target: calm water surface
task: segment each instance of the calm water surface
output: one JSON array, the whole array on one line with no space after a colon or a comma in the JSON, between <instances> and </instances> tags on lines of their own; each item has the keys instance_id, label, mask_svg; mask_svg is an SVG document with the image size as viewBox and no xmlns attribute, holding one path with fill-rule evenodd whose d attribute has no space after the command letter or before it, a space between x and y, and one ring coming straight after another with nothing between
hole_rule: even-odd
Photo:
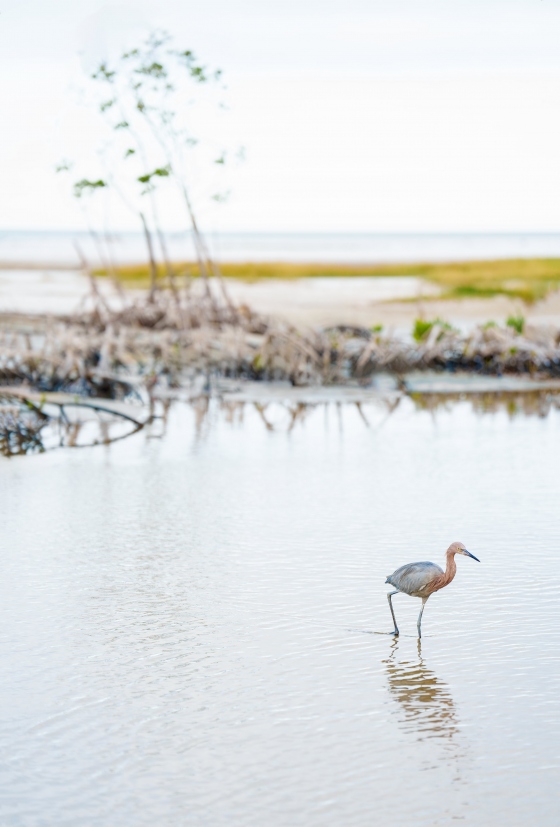
<instances>
[{"instance_id":1,"label":"calm water surface","mask_svg":"<svg viewBox=\"0 0 560 827\"><path fill-rule=\"evenodd\" d=\"M560 257L560 233L244 233L210 232L207 237L212 255L220 261L371 262L439 261L505 258ZM89 261L101 264L96 246L87 232L0 231L0 262L21 262L41 264L55 263L80 266L74 243L77 239ZM113 234L110 245L113 258L118 262L146 261L145 240L142 233L125 232ZM196 253L189 235L182 233L169 233L167 237L170 256L175 260L195 257Z\"/></svg>"},{"instance_id":2,"label":"calm water surface","mask_svg":"<svg viewBox=\"0 0 560 827\"><path fill-rule=\"evenodd\" d=\"M270 408L266 416L279 427L269 431L256 410L247 406L228 416L216 406L206 416L184 405L173 406L166 433L141 434L106 448L61 451L0 462L2 525L0 824L13 825L273 825L402 825L551 826L560 823L559 779L560 705L560 532L560 412L541 417L474 414L466 402L435 414L416 411L406 399L390 417L382 407L365 406L369 429L353 406L318 407L289 432L287 411ZM400 595L394 600L402 637L393 641L384 578L400 564L425 558L440 562L450 541L461 539L482 563L460 557L456 581L426 604L421 649L414 633L420 601Z\"/></svg>"}]
</instances>

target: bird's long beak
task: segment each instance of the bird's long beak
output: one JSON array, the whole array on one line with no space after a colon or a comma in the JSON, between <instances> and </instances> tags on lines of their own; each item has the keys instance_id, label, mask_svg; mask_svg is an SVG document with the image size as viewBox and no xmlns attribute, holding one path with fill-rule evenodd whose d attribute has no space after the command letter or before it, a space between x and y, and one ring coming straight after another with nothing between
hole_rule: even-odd
<instances>
[{"instance_id":1,"label":"bird's long beak","mask_svg":"<svg viewBox=\"0 0 560 827\"><path fill-rule=\"evenodd\" d=\"M463 553L470 557L478 562L480 562L480 560L468 551L465 548Z\"/></svg>"}]
</instances>

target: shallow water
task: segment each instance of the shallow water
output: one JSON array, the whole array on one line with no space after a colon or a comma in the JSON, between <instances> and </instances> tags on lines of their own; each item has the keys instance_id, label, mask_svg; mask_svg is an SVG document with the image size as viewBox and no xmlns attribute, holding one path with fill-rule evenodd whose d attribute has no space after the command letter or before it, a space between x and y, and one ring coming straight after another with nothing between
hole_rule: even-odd
<instances>
[{"instance_id":1,"label":"shallow water","mask_svg":"<svg viewBox=\"0 0 560 827\"><path fill-rule=\"evenodd\" d=\"M267 411L268 429L254 407L208 411L175 404L163 436L160 425L107 448L67 450L0 461L0 493L3 516L1 625L0 823L12 825L365 825L557 825L560 815L558 791L560 605L556 594L560 573L559 493L560 412L552 410L545 416L476 414L466 402L437 412L417 411L406 398L390 416L382 405L363 406L369 429L354 406L318 406L291 429L288 413L273 404ZM440 563L451 540L461 540L482 562L459 558L456 581L426 604L421 649L414 633L419 601L401 595L394 600L402 637L392 640L384 576L407 561L430 559Z\"/></svg>"},{"instance_id":2,"label":"shallow water","mask_svg":"<svg viewBox=\"0 0 560 827\"><path fill-rule=\"evenodd\" d=\"M560 233L253 233L209 232L207 239L212 255L219 261L372 262L479 260L502 258L560 257ZM101 264L96 244L87 232L43 231L0 231L0 262L72 265L80 267L75 247L76 240L91 263ZM145 239L142 233L123 232L112 234L110 241L111 255L117 262L146 261ZM191 237L182 232L167 234L168 247L172 260L191 259L196 256Z\"/></svg>"}]
</instances>

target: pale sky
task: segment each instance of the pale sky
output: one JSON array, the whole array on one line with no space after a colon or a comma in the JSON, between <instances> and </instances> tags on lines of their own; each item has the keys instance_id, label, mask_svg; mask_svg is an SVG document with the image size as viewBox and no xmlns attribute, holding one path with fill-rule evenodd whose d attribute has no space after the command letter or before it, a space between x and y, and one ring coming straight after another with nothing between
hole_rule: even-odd
<instances>
[{"instance_id":1,"label":"pale sky","mask_svg":"<svg viewBox=\"0 0 560 827\"><path fill-rule=\"evenodd\" d=\"M226 205L198 204L205 228L212 231L560 231L560 0L161 0L137 0L119 3L83 0L0 0L0 162L2 173L0 228L69 229L83 225L66 183L52 171L62 157L92 156L98 137L94 120L79 101L84 65L132 45L152 27L165 27L205 62L223 68L228 86L227 138L246 147L248 160L231 175L232 197ZM115 229L138 229L124 209L114 209ZM167 227L180 228L172 203L163 212Z\"/></svg>"}]
</instances>

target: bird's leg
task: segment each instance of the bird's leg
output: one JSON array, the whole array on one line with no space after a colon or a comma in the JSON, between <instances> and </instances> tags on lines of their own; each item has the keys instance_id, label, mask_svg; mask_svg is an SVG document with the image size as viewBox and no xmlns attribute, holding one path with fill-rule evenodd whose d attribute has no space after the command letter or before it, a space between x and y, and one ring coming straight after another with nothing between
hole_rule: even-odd
<instances>
[{"instance_id":1,"label":"bird's leg","mask_svg":"<svg viewBox=\"0 0 560 827\"><path fill-rule=\"evenodd\" d=\"M428 598L422 598L422 605L418 619L417 624L418 634L418 638L421 639L421 622L424 609L426 602Z\"/></svg>"},{"instance_id":2,"label":"bird's leg","mask_svg":"<svg viewBox=\"0 0 560 827\"><path fill-rule=\"evenodd\" d=\"M398 636L399 632L394 612L392 604L391 598L394 594L399 593L399 589L394 591L387 594L389 604L394 624L394 630L391 634Z\"/></svg>"}]
</instances>

